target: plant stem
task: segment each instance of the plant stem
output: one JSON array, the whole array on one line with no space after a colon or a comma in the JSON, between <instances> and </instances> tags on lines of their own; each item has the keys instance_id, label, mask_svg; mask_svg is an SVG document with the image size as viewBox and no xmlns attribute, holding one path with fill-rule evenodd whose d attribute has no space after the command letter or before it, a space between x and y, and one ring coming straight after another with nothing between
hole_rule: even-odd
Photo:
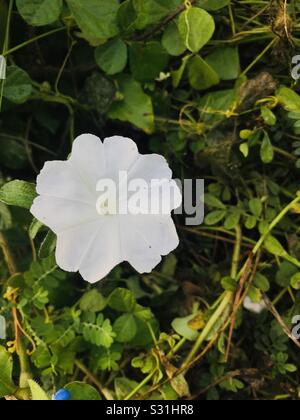
<instances>
[{"instance_id":1,"label":"plant stem","mask_svg":"<svg viewBox=\"0 0 300 420\"><path fill-rule=\"evenodd\" d=\"M154 370L146 377L145 377L143 381L136 386L136 388L125 397L124 400L125 401L132 399L140 390L144 386L151 380L155 373L155 370Z\"/></svg>"},{"instance_id":2,"label":"plant stem","mask_svg":"<svg viewBox=\"0 0 300 420\"><path fill-rule=\"evenodd\" d=\"M80 360L76 360L75 363L75 364L90 380L99 390L106 400L112 400L114 399L109 390L103 386L100 382L95 376Z\"/></svg>"}]
</instances>

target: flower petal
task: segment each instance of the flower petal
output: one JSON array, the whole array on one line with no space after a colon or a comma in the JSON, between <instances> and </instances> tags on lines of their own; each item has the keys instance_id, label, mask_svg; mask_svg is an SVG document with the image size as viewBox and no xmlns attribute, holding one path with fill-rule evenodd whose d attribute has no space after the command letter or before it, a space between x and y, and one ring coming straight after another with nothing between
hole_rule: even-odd
<instances>
[{"instance_id":1,"label":"flower petal","mask_svg":"<svg viewBox=\"0 0 300 420\"><path fill-rule=\"evenodd\" d=\"M104 146L102 142L98 137L91 134L83 134L75 139L73 144L71 157L70 158L70 162L72 162L80 174L82 179L85 179L86 183L91 185L94 191L99 180L105 176L106 168L106 163Z\"/></svg>"},{"instance_id":2,"label":"flower petal","mask_svg":"<svg viewBox=\"0 0 300 420\"><path fill-rule=\"evenodd\" d=\"M114 179L118 179L119 175L119 171L130 171L132 167L136 164L140 157L136 143L131 139L119 136L113 136L104 140L104 146L106 159L107 173L107 177Z\"/></svg>"},{"instance_id":3,"label":"flower petal","mask_svg":"<svg viewBox=\"0 0 300 420\"><path fill-rule=\"evenodd\" d=\"M128 179L142 179L149 183L153 180L170 179L172 178L172 172L166 160L163 156L155 154L150 154L146 155L141 155L137 163L131 170Z\"/></svg>"},{"instance_id":4,"label":"flower petal","mask_svg":"<svg viewBox=\"0 0 300 420\"><path fill-rule=\"evenodd\" d=\"M31 213L41 222L45 225L51 228L54 233L58 234L73 227L94 221L99 221L99 215L96 210L96 207L81 202L75 203L70 200L42 195L36 198L31 208Z\"/></svg>"},{"instance_id":5,"label":"flower petal","mask_svg":"<svg viewBox=\"0 0 300 420\"><path fill-rule=\"evenodd\" d=\"M48 196L59 198L63 198L77 202L89 204L95 206L96 189L94 189L82 179L70 161L52 161L46 163L43 168L37 179L37 190L38 194Z\"/></svg>"},{"instance_id":6,"label":"flower petal","mask_svg":"<svg viewBox=\"0 0 300 420\"><path fill-rule=\"evenodd\" d=\"M170 216L151 216L128 216L122 217L121 225L121 238L124 260L128 261L139 273L151 272L161 261L161 256L168 254L178 246L179 241L173 220Z\"/></svg>"},{"instance_id":7,"label":"flower petal","mask_svg":"<svg viewBox=\"0 0 300 420\"><path fill-rule=\"evenodd\" d=\"M93 238L85 255L80 264L79 271L83 278L90 283L94 283L106 277L112 270L117 265L124 261L121 250L120 241L118 217L112 217L106 217L107 220L102 224L101 224L93 235Z\"/></svg>"}]
</instances>

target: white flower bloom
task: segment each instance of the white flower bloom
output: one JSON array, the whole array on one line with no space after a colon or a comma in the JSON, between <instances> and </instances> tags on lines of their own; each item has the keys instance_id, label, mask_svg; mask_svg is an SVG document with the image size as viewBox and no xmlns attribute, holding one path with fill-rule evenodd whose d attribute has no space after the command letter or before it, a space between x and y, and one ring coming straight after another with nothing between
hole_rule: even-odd
<instances>
[{"instance_id":1,"label":"white flower bloom","mask_svg":"<svg viewBox=\"0 0 300 420\"><path fill-rule=\"evenodd\" d=\"M261 313L266 309L266 305L264 301L262 300L258 303L254 303L248 295L245 299L243 304L244 308L256 314L260 314Z\"/></svg>"},{"instance_id":2,"label":"white flower bloom","mask_svg":"<svg viewBox=\"0 0 300 420\"><path fill-rule=\"evenodd\" d=\"M85 134L75 139L70 160L47 162L37 179L37 191L39 195L34 201L31 212L37 219L50 228L57 236L56 261L64 271L79 272L86 281L93 283L102 279L119 263L127 261L140 273L148 273L161 262L161 257L167 255L178 246L179 241L175 226L171 216L171 211L180 206L182 199L181 193L172 178L172 173L165 159L159 155L143 155L139 154L136 144L130 139L117 136L105 139L103 143L98 137L89 134ZM163 181L176 190L174 201L169 204L168 213L153 214L153 213L135 215L112 212L106 206L106 201L99 198L98 185L100 180L107 179L114 180L120 190L119 171L126 171L129 180L142 179L150 186L153 179ZM158 189L154 187L154 196L158 199Z\"/></svg>"}]
</instances>

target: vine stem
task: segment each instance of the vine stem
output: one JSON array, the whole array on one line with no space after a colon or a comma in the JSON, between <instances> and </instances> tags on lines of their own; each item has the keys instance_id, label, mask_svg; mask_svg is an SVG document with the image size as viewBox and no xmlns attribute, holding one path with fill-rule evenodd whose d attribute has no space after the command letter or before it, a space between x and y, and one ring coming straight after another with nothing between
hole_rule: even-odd
<instances>
[{"instance_id":1,"label":"vine stem","mask_svg":"<svg viewBox=\"0 0 300 420\"><path fill-rule=\"evenodd\" d=\"M151 380L155 373L155 370L154 370L146 377L145 377L143 381L136 386L136 388L125 397L124 400L125 401L132 399L144 385L145 385Z\"/></svg>"},{"instance_id":2,"label":"vine stem","mask_svg":"<svg viewBox=\"0 0 300 420\"><path fill-rule=\"evenodd\" d=\"M10 24L12 15L14 0L10 0L9 4L7 20L6 26L5 37L3 47L2 56L5 58L9 43L10 28ZM1 113L3 97L4 90L5 80L2 80L1 83L0 102L0 111Z\"/></svg>"}]
</instances>

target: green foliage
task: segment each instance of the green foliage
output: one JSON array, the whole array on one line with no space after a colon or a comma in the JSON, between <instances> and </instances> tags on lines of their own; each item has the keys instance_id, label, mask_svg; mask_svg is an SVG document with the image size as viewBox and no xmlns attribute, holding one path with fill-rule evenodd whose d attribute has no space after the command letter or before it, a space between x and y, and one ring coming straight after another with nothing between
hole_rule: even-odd
<instances>
[{"instance_id":1,"label":"green foliage","mask_svg":"<svg viewBox=\"0 0 300 420\"><path fill-rule=\"evenodd\" d=\"M16 0L10 17L8 0L0 0L0 47L8 62L6 80L0 82L0 316L6 326L0 337L0 396L21 399L46 400L62 387L70 391L72 400L129 399L173 400L194 397L201 399L299 399L297 373L300 367L297 349L288 336L294 316L300 313L300 260L299 229L300 203L293 200L299 195L300 145L300 87L290 74L292 44L299 45L300 5L294 0L288 2L284 16L281 2L244 2L219 0ZM31 216L29 210L36 196L35 178L46 161L67 159L75 135L90 132L103 137L118 134L135 139L142 153L160 153L167 159L177 178L205 178L205 220L201 226L184 226L184 217L176 217L181 244L177 251L168 256L151 274L139 275L127 265L121 265L96 286L86 285L78 274L67 273L58 268L55 259L56 235ZM274 304L257 316L243 309L242 299L247 295L258 305L264 299Z\"/></svg>"}]
</instances>

